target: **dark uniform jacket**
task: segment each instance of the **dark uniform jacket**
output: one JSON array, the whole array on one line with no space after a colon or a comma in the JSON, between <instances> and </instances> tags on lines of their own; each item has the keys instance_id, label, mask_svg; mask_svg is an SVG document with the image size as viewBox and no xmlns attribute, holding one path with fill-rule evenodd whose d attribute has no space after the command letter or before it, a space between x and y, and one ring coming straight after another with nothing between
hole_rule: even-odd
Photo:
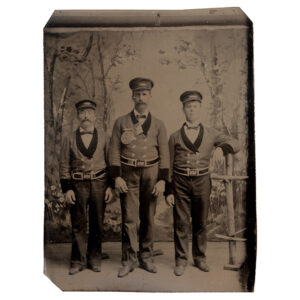
<instances>
[{"instance_id":1,"label":"dark uniform jacket","mask_svg":"<svg viewBox=\"0 0 300 300\"><path fill-rule=\"evenodd\" d=\"M191 142L186 135L184 129L184 125L170 136L169 142L170 158L170 164L169 181L172 181L173 168L189 169L201 169L208 168L209 166L212 150L216 147L221 147L224 153L225 154L239 152L239 146L237 140L227 135L221 133L215 129L200 124L200 129L198 137L194 143Z\"/></svg>"},{"instance_id":2,"label":"dark uniform jacket","mask_svg":"<svg viewBox=\"0 0 300 300\"><path fill-rule=\"evenodd\" d=\"M81 171L86 172L93 171L97 171L108 167L108 152L109 138L106 134L102 129L95 128L92 139L88 148L85 147L82 141L80 132L79 128L73 132L71 136L66 137L63 141L61 150L60 171L60 176L63 193L72 188L71 171Z\"/></svg>"},{"instance_id":3,"label":"dark uniform jacket","mask_svg":"<svg viewBox=\"0 0 300 300\"><path fill-rule=\"evenodd\" d=\"M128 159L148 160L152 160L158 157L159 159L159 172L158 179L168 179L168 171L170 162L169 157L169 151L168 147L166 129L162 121L154 117L149 113L147 118L142 126L143 133L135 136L131 142L127 144L122 143L121 138L122 134L127 131L135 132L135 128L138 122L136 119L133 110L131 112L118 118L115 123L112 134L110 153L111 175L114 178L121 175L121 156Z\"/></svg>"}]
</instances>

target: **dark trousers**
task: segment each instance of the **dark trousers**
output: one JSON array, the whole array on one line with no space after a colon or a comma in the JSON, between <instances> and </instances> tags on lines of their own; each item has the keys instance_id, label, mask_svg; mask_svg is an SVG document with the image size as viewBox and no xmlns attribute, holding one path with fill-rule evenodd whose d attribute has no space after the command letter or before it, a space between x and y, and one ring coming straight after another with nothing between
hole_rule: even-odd
<instances>
[{"instance_id":1,"label":"dark trousers","mask_svg":"<svg viewBox=\"0 0 300 300\"><path fill-rule=\"evenodd\" d=\"M210 175L205 175L196 177L188 177L174 173L173 180L173 184L175 200L174 213L174 231L175 253L175 257L176 265L187 265L188 259L188 236L190 225L190 217L192 217L192 251L194 262L198 261L205 257L206 245L207 245L206 230L207 219L211 186Z\"/></svg>"},{"instance_id":2,"label":"dark trousers","mask_svg":"<svg viewBox=\"0 0 300 300\"><path fill-rule=\"evenodd\" d=\"M122 226L122 264L136 263L137 259L137 252L139 248L140 254L140 259L144 261L148 260L148 259L152 261L153 251L153 242L154 218L157 199L152 194L153 188L157 181L158 171L158 166L157 164L153 166L141 168L122 165L122 178L126 181L128 188L128 192L121 194ZM139 232L139 247L138 246L138 230Z\"/></svg>"},{"instance_id":3,"label":"dark trousers","mask_svg":"<svg viewBox=\"0 0 300 300\"><path fill-rule=\"evenodd\" d=\"M97 179L93 180L74 181L74 190L76 199L75 204L71 206L70 210L72 227L72 242L71 265L79 265L86 266L86 264L99 265L101 264L102 241L103 231L103 225L105 206L104 196L107 185L106 179ZM89 223L89 227L88 229L89 233L87 235L87 223Z\"/></svg>"}]
</instances>

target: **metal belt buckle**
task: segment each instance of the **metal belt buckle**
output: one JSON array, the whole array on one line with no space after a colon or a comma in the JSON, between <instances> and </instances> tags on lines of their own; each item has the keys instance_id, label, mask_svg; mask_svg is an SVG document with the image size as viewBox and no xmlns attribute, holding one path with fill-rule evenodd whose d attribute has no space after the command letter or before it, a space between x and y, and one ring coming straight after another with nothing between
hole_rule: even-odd
<instances>
[{"instance_id":1,"label":"metal belt buckle","mask_svg":"<svg viewBox=\"0 0 300 300\"><path fill-rule=\"evenodd\" d=\"M189 170L189 176L197 176L197 170Z\"/></svg>"},{"instance_id":2,"label":"metal belt buckle","mask_svg":"<svg viewBox=\"0 0 300 300\"><path fill-rule=\"evenodd\" d=\"M145 167L145 161L141 160L136 160L136 166L139 167Z\"/></svg>"},{"instance_id":3,"label":"metal belt buckle","mask_svg":"<svg viewBox=\"0 0 300 300\"><path fill-rule=\"evenodd\" d=\"M72 174L73 176L72 175L73 179L78 180L83 180L83 173L81 172L75 172Z\"/></svg>"}]
</instances>

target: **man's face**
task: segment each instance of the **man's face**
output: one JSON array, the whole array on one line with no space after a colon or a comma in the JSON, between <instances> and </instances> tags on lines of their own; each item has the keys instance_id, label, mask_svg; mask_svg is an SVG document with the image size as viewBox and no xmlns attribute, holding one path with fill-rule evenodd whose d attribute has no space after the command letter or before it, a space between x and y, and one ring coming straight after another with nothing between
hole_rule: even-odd
<instances>
[{"instance_id":1,"label":"man's face","mask_svg":"<svg viewBox=\"0 0 300 300\"><path fill-rule=\"evenodd\" d=\"M132 98L135 104L135 108L138 110L144 110L148 108L149 103L151 99L151 92L148 90L135 90L137 91L133 91Z\"/></svg>"},{"instance_id":2,"label":"man's face","mask_svg":"<svg viewBox=\"0 0 300 300\"><path fill-rule=\"evenodd\" d=\"M186 103L185 103L183 107L183 110L185 114L186 118L186 120L192 122L198 120L200 116L201 103L198 101L190 101Z\"/></svg>"},{"instance_id":3,"label":"man's face","mask_svg":"<svg viewBox=\"0 0 300 300\"><path fill-rule=\"evenodd\" d=\"M93 125L95 124L96 117L94 109L89 108L87 109L82 109L78 110L78 119L80 122L80 126L85 129L87 129Z\"/></svg>"}]
</instances>

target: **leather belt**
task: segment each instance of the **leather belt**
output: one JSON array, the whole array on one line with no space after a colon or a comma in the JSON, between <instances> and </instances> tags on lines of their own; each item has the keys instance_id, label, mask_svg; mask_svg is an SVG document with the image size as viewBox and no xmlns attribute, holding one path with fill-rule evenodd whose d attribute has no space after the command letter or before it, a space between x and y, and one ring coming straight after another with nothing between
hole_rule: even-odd
<instances>
[{"instance_id":1,"label":"leather belt","mask_svg":"<svg viewBox=\"0 0 300 300\"><path fill-rule=\"evenodd\" d=\"M93 180L99 178L107 172L107 168L96 171L90 171L86 172L82 171L72 171L71 176L73 180Z\"/></svg>"},{"instance_id":2,"label":"leather belt","mask_svg":"<svg viewBox=\"0 0 300 300\"><path fill-rule=\"evenodd\" d=\"M208 172L209 168L201 169L189 169L191 168L183 169L174 167L173 171L178 174L186 176L201 176L207 174L208 174Z\"/></svg>"},{"instance_id":3,"label":"leather belt","mask_svg":"<svg viewBox=\"0 0 300 300\"><path fill-rule=\"evenodd\" d=\"M122 156L121 157L121 161L122 163L130 166L139 167L148 167L153 165L159 161L159 159L158 157L154 159L150 160L144 160L134 159L126 158Z\"/></svg>"}]
</instances>

